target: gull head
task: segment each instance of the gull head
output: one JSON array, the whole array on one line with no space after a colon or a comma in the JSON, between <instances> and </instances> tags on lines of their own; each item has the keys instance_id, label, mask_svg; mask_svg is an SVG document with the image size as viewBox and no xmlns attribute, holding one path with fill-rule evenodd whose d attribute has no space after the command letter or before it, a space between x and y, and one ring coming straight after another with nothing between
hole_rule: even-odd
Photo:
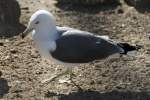
<instances>
[{"instance_id":1,"label":"gull head","mask_svg":"<svg viewBox=\"0 0 150 100\"><path fill-rule=\"evenodd\" d=\"M49 28L53 27L51 26L56 26L55 21L55 20L52 14L45 10L39 10L35 12L31 17L28 23L28 25L24 32L21 34L21 36L23 39L26 35L27 37L27 34L34 30L36 31L37 30L41 27L45 27L45 26Z\"/></svg>"}]
</instances>

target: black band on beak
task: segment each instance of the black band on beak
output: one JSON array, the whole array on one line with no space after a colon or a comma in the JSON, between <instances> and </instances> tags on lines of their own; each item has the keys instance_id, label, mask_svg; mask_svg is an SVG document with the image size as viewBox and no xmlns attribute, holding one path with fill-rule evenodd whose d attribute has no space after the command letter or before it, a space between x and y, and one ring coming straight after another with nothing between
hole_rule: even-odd
<instances>
[{"instance_id":1,"label":"black band on beak","mask_svg":"<svg viewBox=\"0 0 150 100\"><path fill-rule=\"evenodd\" d=\"M21 34L21 37L22 39L26 37L28 34L29 33L34 29L30 28L32 29L28 28Z\"/></svg>"}]
</instances>

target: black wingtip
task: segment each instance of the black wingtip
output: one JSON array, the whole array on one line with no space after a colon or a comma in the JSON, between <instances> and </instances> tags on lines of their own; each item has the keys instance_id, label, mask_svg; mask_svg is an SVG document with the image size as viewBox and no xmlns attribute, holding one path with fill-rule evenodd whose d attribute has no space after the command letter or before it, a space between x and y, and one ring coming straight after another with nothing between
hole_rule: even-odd
<instances>
[{"instance_id":1,"label":"black wingtip","mask_svg":"<svg viewBox=\"0 0 150 100\"><path fill-rule=\"evenodd\" d=\"M119 54L125 54L125 56L128 52L141 49L141 46L137 45L134 46L127 43L118 43L118 47L119 46L125 51Z\"/></svg>"}]
</instances>

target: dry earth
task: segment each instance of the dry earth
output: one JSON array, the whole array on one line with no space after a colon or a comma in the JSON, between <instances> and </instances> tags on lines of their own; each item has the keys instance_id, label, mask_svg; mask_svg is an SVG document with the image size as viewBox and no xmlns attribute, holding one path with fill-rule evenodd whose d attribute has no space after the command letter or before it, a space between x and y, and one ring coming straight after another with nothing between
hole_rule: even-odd
<instances>
[{"instance_id":1,"label":"dry earth","mask_svg":"<svg viewBox=\"0 0 150 100\"><path fill-rule=\"evenodd\" d=\"M117 55L105 61L96 61L92 63L82 66L74 68L75 77L73 78L74 82L82 89L78 89L74 84L59 84L57 80L52 82L48 84L42 84L41 81L51 76L56 72L58 73L62 71L64 67L56 65L51 62L44 61L40 56L34 47L34 44L32 40L30 34L26 39L22 40L19 36L15 36L14 37L12 33L9 38L4 36L9 36L6 32L0 40L0 70L2 75L0 79L0 96L2 100L150 100L150 43L149 39L150 29L150 15L148 11L142 12L132 7L126 6L114 5L116 4L110 6L106 5L96 6L94 7L70 5L68 4L62 5L58 4L53 0L18 0L20 7L21 14L20 21L21 25L26 25L30 17L36 10L41 9L46 9L50 11L56 16L57 24L63 26L68 26L101 35L109 35L113 39L117 41L121 41L130 43L134 45L136 44L142 47L140 50L125 56L121 57Z\"/></svg>"}]
</instances>

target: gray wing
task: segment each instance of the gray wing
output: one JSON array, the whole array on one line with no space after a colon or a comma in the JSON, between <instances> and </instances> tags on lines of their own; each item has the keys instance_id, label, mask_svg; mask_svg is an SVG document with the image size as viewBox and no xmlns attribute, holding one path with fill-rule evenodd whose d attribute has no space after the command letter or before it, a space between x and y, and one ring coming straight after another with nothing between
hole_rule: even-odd
<instances>
[{"instance_id":1,"label":"gray wing","mask_svg":"<svg viewBox=\"0 0 150 100\"><path fill-rule=\"evenodd\" d=\"M74 30L78 30L73 28L68 27L64 27L56 26L57 30L61 31L65 31Z\"/></svg>"},{"instance_id":2,"label":"gray wing","mask_svg":"<svg viewBox=\"0 0 150 100\"><path fill-rule=\"evenodd\" d=\"M120 52L120 48L115 44L102 38L94 36L94 35L85 34L81 34L81 32L74 32L68 31L70 32L67 32L58 39L56 41L56 50L52 52L51 53L51 54L54 58L64 62L73 63L85 63L98 59L102 59L108 57L108 56L118 52Z\"/></svg>"},{"instance_id":3,"label":"gray wing","mask_svg":"<svg viewBox=\"0 0 150 100\"><path fill-rule=\"evenodd\" d=\"M90 35L94 35L94 34L89 32L78 30L73 28L67 27L62 27L56 26L57 29L59 34L62 35L71 34L75 33L80 34ZM102 35L100 36L98 35L96 36L102 38L106 40L113 41L111 40L110 40L108 36L106 35Z\"/></svg>"},{"instance_id":4,"label":"gray wing","mask_svg":"<svg viewBox=\"0 0 150 100\"><path fill-rule=\"evenodd\" d=\"M60 35L72 34L76 33L79 34L92 35L93 35L93 34L89 32L83 31L76 29L68 27L62 27L56 26L57 30Z\"/></svg>"}]
</instances>

